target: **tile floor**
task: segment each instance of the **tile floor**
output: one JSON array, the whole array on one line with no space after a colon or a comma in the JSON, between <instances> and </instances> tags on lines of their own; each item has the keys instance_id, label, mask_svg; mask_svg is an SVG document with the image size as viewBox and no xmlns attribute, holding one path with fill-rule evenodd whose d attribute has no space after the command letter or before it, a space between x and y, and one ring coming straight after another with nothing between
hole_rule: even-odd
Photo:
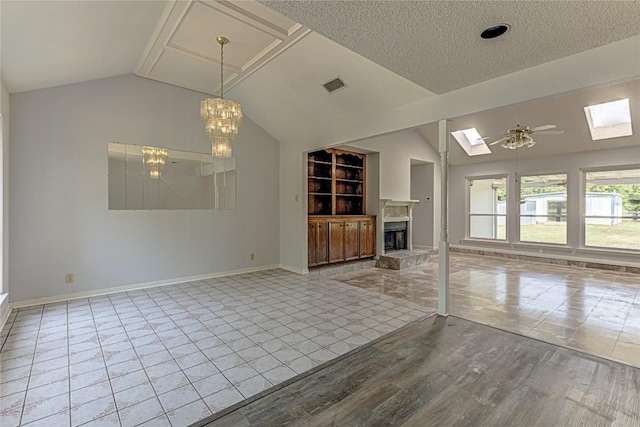
<instances>
[{"instance_id":1,"label":"tile floor","mask_svg":"<svg viewBox=\"0 0 640 427\"><path fill-rule=\"evenodd\" d=\"M260 272L19 309L14 311L0 335L0 427L11 427L20 425L56 427L71 426L185 426L340 355L432 312L428 307L344 284L327 278L295 275L281 270Z\"/></svg>"},{"instance_id":2,"label":"tile floor","mask_svg":"<svg viewBox=\"0 0 640 427\"><path fill-rule=\"evenodd\" d=\"M595 269L563 266L477 255L451 253L450 259L450 313L454 315L551 343L565 346L640 367L640 275ZM332 277L342 282L421 304L432 309L437 308L437 255L431 263L400 271L373 269L342 274Z\"/></svg>"}]
</instances>

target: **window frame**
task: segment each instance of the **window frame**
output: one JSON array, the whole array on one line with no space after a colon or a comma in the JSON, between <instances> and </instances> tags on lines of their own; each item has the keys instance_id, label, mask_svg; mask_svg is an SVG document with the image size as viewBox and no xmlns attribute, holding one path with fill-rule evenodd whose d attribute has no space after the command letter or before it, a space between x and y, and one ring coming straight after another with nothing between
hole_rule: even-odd
<instances>
[{"instance_id":1,"label":"window frame","mask_svg":"<svg viewBox=\"0 0 640 427\"><path fill-rule=\"evenodd\" d=\"M518 199L516 209L517 221L516 225L517 233L517 244L532 245L539 245L543 246L547 245L557 247L570 247L570 210L571 199L569 189L571 178L570 172L566 170L561 171L549 171L533 173L524 173L516 174L517 181L516 190L516 195ZM530 218L538 218L542 217L551 218L558 218L557 214L552 215L548 214L544 215L523 215L521 212L521 203L522 181L522 177L550 176L548 175L565 175L565 186L566 209L565 213L559 217L565 219L565 243L523 240L521 230L523 217Z\"/></svg>"},{"instance_id":2,"label":"window frame","mask_svg":"<svg viewBox=\"0 0 640 427\"><path fill-rule=\"evenodd\" d=\"M498 242L501 243L509 243L509 174L507 173L473 176L465 177L466 198L465 213L465 240ZM497 179L505 179L505 194L506 198L505 209L505 214L471 213L471 182L482 180L494 180ZM472 217L492 217L496 219L500 217L504 217L505 227L505 235L504 239L500 238L480 237L471 237L471 221Z\"/></svg>"},{"instance_id":3,"label":"window frame","mask_svg":"<svg viewBox=\"0 0 640 427\"><path fill-rule=\"evenodd\" d=\"M587 245L587 218L597 218L612 219L616 218L625 219L634 219L634 216L628 215L614 216L592 215L587 215L586 210L587 206L586 202L587 192L587 174L593 172L614 171L635 169L640 170L640 164L628 164L624 165L617 165L580 168L581 181L580 192L580 245L581 249L625 253L640 254L640 249L626 248L607 246Z\"/></svg>"}]
</instances>

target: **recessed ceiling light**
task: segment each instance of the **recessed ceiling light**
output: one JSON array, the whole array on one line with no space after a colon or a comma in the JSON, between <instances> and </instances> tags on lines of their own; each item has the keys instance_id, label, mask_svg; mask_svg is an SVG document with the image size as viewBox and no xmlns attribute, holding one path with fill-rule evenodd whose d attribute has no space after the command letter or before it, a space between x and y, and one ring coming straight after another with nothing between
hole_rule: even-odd
<instances>
[{"instance_id":1,"label":"recessed ceiling light","mask_svg":"<svg viewBox=\"0 0 640 427\"><path fill-rule=\"evenodd\" d=\"M632 135L631 117L630 112L629 98L626 98L610 102L584 107L585 115L591 132L592 140L607 139Z\"/></svg>"},{"instance_id":2,"label":"recessed ceiling light","mask_svg":"<svg viewBox=\"0 0 640 427\"><path fill-rule=\"evenodd\" d=\"M492 39L500 36L504 34L509 31L510 27L508 24L499 24L486 28L481 34L481 38L486 39Z\"/></svg>"}]
</instances>

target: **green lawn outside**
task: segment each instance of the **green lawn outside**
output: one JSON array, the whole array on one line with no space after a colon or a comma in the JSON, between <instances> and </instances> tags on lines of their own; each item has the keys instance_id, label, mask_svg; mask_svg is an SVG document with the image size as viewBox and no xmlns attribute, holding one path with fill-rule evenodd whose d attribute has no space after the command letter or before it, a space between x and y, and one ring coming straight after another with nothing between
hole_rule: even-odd
<instances>
[{"instance_id":1,"label":"green lawn outside","mask_svg":"<svg viewBox=\"0 0 640 427\"><path fill-rule=\"evenodd\" d=\"M585 232L585 242L586 246L590 246L640 250L640 221L626 220L621 223L616 225L599 225L587 224ZM566 244L566 223L557 223L544 223L532 225L522 225L520 232L521 236L520 241L526 242L545 243L553 243ZM505 226L503 225L498 228L498 236L504 236Z\"/></svg>"},{"instance_id":2,"label":"green lawn outside","mask_svg":"<svg viewBox=\"0 0 640 427\"><path fill-rule=\"evenodd\" d=\"M520 228L520 241L526 242L549 243L566 244L566 222L551 222L547 223L544 223L528 225L522 225Z\"/></svg>"},{"instance_id":3,"label":"green lawn outside","mask_svg":"<svg viewBox=\"0 0 640 427\"><path fill-rule=\"evenodd\" d=\"M587 224L585 234L585 244L588 246L595 246L619 248L640 250L640 221L626 220L621 223L616 225L593 225Z\"/></svg>"}]
</instances>

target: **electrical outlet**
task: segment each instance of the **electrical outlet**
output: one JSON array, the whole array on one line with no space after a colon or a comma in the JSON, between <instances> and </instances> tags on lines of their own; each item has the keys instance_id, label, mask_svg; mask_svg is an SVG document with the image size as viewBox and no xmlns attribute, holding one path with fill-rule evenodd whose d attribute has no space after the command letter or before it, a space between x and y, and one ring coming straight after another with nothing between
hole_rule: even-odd
<instances>
[{"instance_id":1,"label":"electrical outlet","mask_svg":"<svg viewBox=\"0 0 640 427\"><path fill-rule=\"evenodd\" d=\"M254 253L250 253L250 260L253 260L251 261L255 260L255 255Z\"/></svg>"},{"instance_id":2,"label":"electrical outlet","mask_svg":"<svg viewBox=\"0 0 640 427\"><path fill-rule=\"evenodd\" d=\"M65 280L67 284L75 283L74 282L74 273L67 273L65 276Z\"/></svg>"}]
</instances>

